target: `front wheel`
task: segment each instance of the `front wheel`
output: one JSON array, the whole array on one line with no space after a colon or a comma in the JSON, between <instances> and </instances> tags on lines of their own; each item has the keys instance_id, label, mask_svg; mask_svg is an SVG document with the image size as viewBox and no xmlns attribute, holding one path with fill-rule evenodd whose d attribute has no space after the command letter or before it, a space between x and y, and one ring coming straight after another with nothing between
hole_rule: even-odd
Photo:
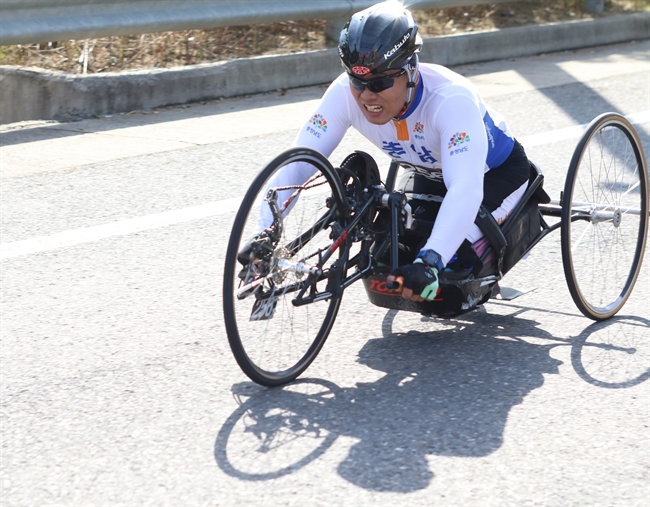
<instances>
[{"instance_id":1,"label":"front wheel","mask_svg":"<svg viewBox=\"0 0 650 507\"><path fill-rule=\"evenodd\" d=\"M632 125L623 117L614 113L605 113L592 121L577 146L569 167L562 201L561 230L562 257L567 284L575 304L584 315L595 320L602 320L613 316L622 308L632 291L640 270L647 238L649 213L648 204L648 173L641 143Z\"/></svg>"},{"instance_id":2,"label":"front wheel","mask_svg":"<svg viewBox=\"0 0 650 507\"><path fill-rule=\"evenodd\" d=\"M226 329L231 349L241 369L252 380L264 386L277 386L293 380L309 366L321 349L333 325L341 301L341 292L328 291L328 278L344 270L348 252L344 241L335 241L345 225L347 211L341 181L328 160L316 151L306 148L293 148L276 157L254 180L243 200L234 222L226 255L223 291L223 306ZM253 251L252 262L241 261L243 251ZM250 246L253 237L262 238L254 241L252 250Z\"/></svg>"}]
</instances>

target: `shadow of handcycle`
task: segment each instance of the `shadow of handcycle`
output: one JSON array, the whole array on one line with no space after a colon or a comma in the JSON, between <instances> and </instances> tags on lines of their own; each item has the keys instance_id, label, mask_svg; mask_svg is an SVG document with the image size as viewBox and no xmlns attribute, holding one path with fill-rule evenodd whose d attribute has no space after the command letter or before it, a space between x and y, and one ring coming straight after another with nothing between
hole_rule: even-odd
<instances>
[{"instance_id":1,"label":"shadow of handcycle","mask_svg":"<svg viewBox=\"0 0 650 507\"><path fill-rule=\"evenodd\" d=\"M577 374L585 381L598 387L615 389L632 387L650 379L650 320L635 316L619 316L607 321L597 322L589 326L576 337L570 340L572 365Z\"/></svg>"},{"instance_id":2,"label":"shadow of handcycle","mask_svg":"<svg viewBox=\"0 0 650 507\"><path fill-rule=\"evenodd\" d=\"M502 446L505 423L511 408L521 403L527 394L543 385L545 374L557 374L560 361L550 356L550 350L558 346L570 346L573 369L587 382L603 388L624 388L636 385L650 378L650 341L648 337L649 321L644 318L623 316L590 325L575 338L559 339L539 328L536 321L523 318L519 312L512 315L469 314L433 333L410 331L401 334L392 330L396 312L388 311L383 322L383 337L369 340L359 353L359 363L386 374L377 381L344 388L321 379L302 379L281 388L268 389L246 382L233 386L233 393L240 405L221 428L215 443L215 457L220 468L230 475L245 480L269 480L295 472L323 455L339 436L355 439L348 455L338 466L338 473L350 482L366 489L377 491L408 492L426 488L434 477L426 461L429 455L469 457L487 456ZM547 344L540 345L524 340L521 336L547 340Z\"/></svg>"}]
</instances>

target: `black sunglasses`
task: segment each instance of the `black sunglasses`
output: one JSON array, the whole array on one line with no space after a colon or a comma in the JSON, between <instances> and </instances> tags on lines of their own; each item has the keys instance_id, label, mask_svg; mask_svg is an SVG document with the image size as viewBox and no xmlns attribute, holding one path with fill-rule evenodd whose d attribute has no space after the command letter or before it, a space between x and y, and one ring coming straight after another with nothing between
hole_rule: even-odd
<instances>
[{"instance_id":1,"label":"black sunglasses","mask_svg":"<svg viewBox=\"0 0 650 507\"><path fill-rule=\"evenodd\" d=\"M406 69L402 69L400 72L391 75L379 77L365 81L348 74L350 84L355 89L362 92L365 86L373 93L379 93L394 86L394 79L406 73Z\"/></svg>"}]
</instances>

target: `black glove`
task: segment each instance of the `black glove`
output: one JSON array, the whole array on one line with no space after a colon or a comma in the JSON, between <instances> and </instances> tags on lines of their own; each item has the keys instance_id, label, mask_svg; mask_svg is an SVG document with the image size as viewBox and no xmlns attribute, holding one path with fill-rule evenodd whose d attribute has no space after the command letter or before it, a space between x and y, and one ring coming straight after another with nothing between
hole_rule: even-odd
<instances>
[{"instance_id":1,"label":"black glove","mask_svg":"<svg viewBox=\"0 0 650 507\"><path fill-rule=\"evenodd\" d=\"M432 301L435 297L439 287L438 276L438 271L436 267L431 267L424 263L419 257L413 264L398 267L390 274L396 277L402 277L404 287L411 289L414 293L427 300Z\"/></svg>"},{"instance_id":2,"label":"black glove","mask_svg":"<svg viewBox=\"0 0 650 507\"><path fill-rule=\"evenodd\" d=\"M268 228L261 232L254 235L241 249L237 255L237 260L244 266L257 259L264 259L272 254L279 238L272 228Z\"/></svg>"}]
</instances>

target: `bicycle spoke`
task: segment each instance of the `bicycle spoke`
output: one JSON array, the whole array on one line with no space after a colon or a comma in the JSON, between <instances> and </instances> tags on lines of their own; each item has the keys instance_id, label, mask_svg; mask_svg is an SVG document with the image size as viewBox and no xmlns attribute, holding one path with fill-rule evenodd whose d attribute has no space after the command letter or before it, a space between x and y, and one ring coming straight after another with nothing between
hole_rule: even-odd
<instances>
[{"instance_id":1,"label":"bicycle spoke","mask_svg":"<svg viewBox=\"0 0 650 507\"><path fill-rule=\"evenodd\" d=\"M615 314L627 299L638 274L646 239L648 220L647 174L637 138L628 122L619 116L611 114L596 120L589 126L574 155L565 186L562 219L562 244L565 272L571 293L578 307L588 317L599 319ZM575 220L570 219L575 216L580 216Z\"/></svg>"},{"instance_id":2,"label":"bicycle spoke","mask_svg":"<svg viewBox=\"0 0 650 507\"><path fill-rule=\"evenodd\" d=\"M243 201L234 225L226 263L227 278L224 282L224 312L230 344L238 363L250 378L264 385L279 385L295 378L313 361L329 332L340 303L340 297L327 297L327 273L335 259L322 254L332 245L331 227L346 209L334 170L326 159L315 151L303 148L294 148L277 157L257 178ZM293 164L309 164L314 168L300 172L313 175L304 183L282 184L294 177L281 172ZM237 255L248 244L253 252L259 252L260 257L253 257L244 276L240 279ZM264 241L265 248L255 247L257 241ZM325 296L310 299L313 294Z\"/></svg>"}]
</instances>

